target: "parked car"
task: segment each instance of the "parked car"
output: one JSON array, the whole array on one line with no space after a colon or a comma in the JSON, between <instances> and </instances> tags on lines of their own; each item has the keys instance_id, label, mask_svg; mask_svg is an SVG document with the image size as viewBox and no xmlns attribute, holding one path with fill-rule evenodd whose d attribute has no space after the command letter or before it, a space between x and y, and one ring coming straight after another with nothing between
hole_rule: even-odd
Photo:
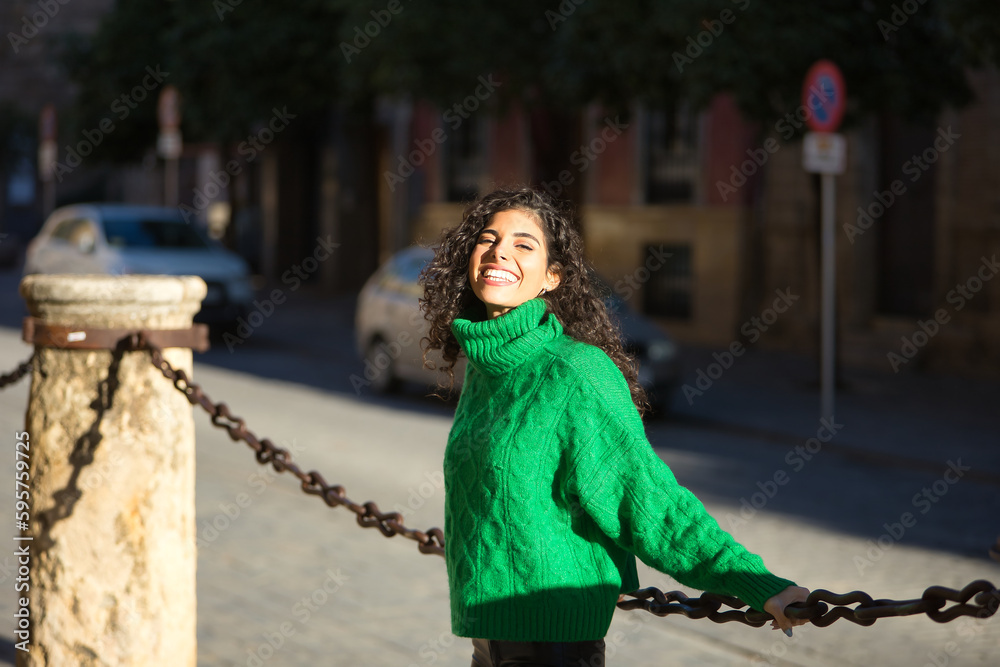
<instances>
[{"instance_id":1,"label":"parked car","mask_svg":"<svg viewBox=\"0 0 1000 667\"><path fill-rule=\"evenodd\" d=\"M184 220L178 208L107 203L71 205L59 208L48 217L37 236L30 242L26 250L24 274L50 274L55 273L120 275L125 274L197 275L207 283L208 291L195 321L227 324L248 313L254 294L248 265L242 258L211 238L199 227Z\"/></svg>"},{"instance_id":2,"label":"parked car","mask_svg":"<svg viewBox=\"0 0 1000 667\"><path fill-rule=\"evenodd\" d=\"M428 324L420 310L418 300L423 290L417 281L421 271L433 255L433 249L420 246L411 246L395 254L370 277L359 294L355 325L355 339L358 352L365 362L365 380L375 391L388 392L398 389L404 380L427 386L446 385L447 378L443 371L424 369L420 339L428 332ZM670 400L679 382L678 350L673 340L657 326L637 313L602 280L598 280L599 287L606 295L605 302L620 322L626 347L639 361L639 380L649 395L655 414L669 412ZM455 367L455 389L459 388L464 377L466 358L461 354ZM439 350L427 356L438 367L442 362Z\"/></svg>"}]
</instances>

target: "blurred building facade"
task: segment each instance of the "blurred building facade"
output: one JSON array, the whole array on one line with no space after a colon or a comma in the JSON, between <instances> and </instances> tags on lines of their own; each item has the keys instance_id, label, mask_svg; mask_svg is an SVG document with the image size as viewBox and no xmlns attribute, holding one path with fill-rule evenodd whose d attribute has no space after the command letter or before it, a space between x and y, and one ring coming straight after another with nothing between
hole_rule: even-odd
<instances>
[{"instance_id":1,"label":"blurred building facade","mask_svg":"<svg viewBox=\"0 0 1000 667\"><path fill-rule=\"evenodd\" d=\"M266 283L280 285L288 270L313 252L319 237L339 243L343 252L308 279L328 291L356 290L384 258L412 242L433 243L441 229L459 222L464 203L498 185L530 183L577 201L587 248L594 265L623 297L686 342L726 347L735 342L815 353L819 338L818 177L802 171L800 143L790 137L786 118L762 128L745 122L729 98L721 95L699 113L682 103L661 110L636 106L626 116L591 107L559 117L515 106L495 115L490 78L483 78L467 98L444 110L419 100L406 103L379 101L371 109L331 109L299 117L235 173L226 166L239 155L237 144L186 144L181 159L181 204L249 260ZM901 370L924 367L1000 374L1000 280L993 280L1000 239L1000 73L990 70L969 73L978 101L962 111L945 113L932 125L912 127L890 117L874 118L848 133L848 170L837 178L837 249L839 349L843 363ZM0 97L34 120L44 104L71 107L74 93L45 41L61 31L93 32L113 0L73 0L46 21L45 31L17 48L0 50ZM94 156L57 186L57 204L96 198L158 204L163 201L163 162L150 145L139 162L123 166L107 165ZM34 137L20 137L17 158L0 164L0 231L27 241L41 223ZM3 5L5 24L17 27L39 5L20 1ZM797 297L771 322L772 306L780 294ZM577 138L568 149L552 138L568 129ZM60 157L73 138L59 137Z\"/></svg>"},{"instance_id":2,"label":"blurred building facade","mask_svg":"<svg viewBox=\"0 0 1000 667\"><path fill-rule=\"evenodd\" d=\"M44 8L38 3L25 0L13 0L0 3L0 25L4 26L4 44L0 52L0 130L4 155L0 155L0 232L8 235L0 245L0 264L13 261L12 252L23 245L37 229L41 212L41 196L36 167L37 152L36 129L40 112L47 103L64 108L71 103L76 92L66 79L51 47L54 41L71 32L93 33L101 19L114 4L114 0L76 0L66 3L52 3ZM75 186L85 189L89 183L78 174Z\"/></svg>"},{"instance_id":3,"label":"blurred building facade","mask_svg":"<svg viewBox=\"0 0 1000 667\"><path fill-rule=\"evenodd\" d=\"M179 161L179 203L186 218L202 226L244 256L266 284L300 285L299 277L287 273L315 251L318 237L332 237L351 250L334 262L323 262L308 281L329 290L358 288L377 265L377 228L367 222L376 218L374 157L378 139L374 115L333 109L319 114L299 114L292 108L294 119L246 152L239 141L228 144L185 141ZM84 201L119 201L157 205L166 202L164 164L152 137L148 145L136 148L137 159L129 165L109 162L99 144L71 128L76 89L59 60L58 46L66 37L92 35L115 4L114 0L78 0L40 4L36 1L16 0L0 4L0 24L4 25L5 47L0 50L0 134L5 150L0 161L0 235L0 265L11 265L40 227L51 207ZM56 161L69 165L68 155L86 143L84 158L53 180L54 195L49 203L42 194L46 186L39 177L39 117L44 106L54 105L57 118ZM155 106L161 86L157 86L140 103ZM264 117L247 138L270 130ZM109 116L113 110L114 96L109 97Z\"/></svg>"},{"instance_id":4,"label":"blurred building facade","mask_svg":"<svg viewBox=\"0 0 1000 667\"><path fill-rule=\"evenodd\" d=\"M580 188L579 213L591 261L622 296L685 342L726 347L735 342L819 353L819 177L803 171L801 143L792 137L793 114L761 129L744 121L728 96L721 96L697 115L683 105L670 109L633 109L626 120L590 107L580 112L580 141L561 177L540 178L533 150L540 138L530 113L516 107L498 119L481 112L462 116L421 103L399 109L393 117L394 148L380 159L383 241L382 256L399 244L384 243L400 236L393 226L408 222L409 241L432 243L441 229L460 221L463 201L498 184L531 182L557 195ZM842 363L898 371L921 367L995 375L1000 373L1000 279L995 280L1000 239L1000 72L990 70L970 73L978 100L964 111L942 113L935 124L913 126L891 117L872 119L848 133L848 169L836 181L838 355ZM779 315L772 307L784 295Z\"/></svg>"}]
</instances>

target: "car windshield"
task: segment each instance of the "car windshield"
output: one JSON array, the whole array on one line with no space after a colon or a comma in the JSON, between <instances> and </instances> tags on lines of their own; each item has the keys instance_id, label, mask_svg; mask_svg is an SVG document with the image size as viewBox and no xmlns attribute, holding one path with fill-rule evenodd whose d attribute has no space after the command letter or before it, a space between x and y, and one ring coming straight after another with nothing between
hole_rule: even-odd
<instances>
[{"instance_id":1,"label":"car windshield","mask_svg":"<svg viewBox=\"0 0 1000 667\"><path fill-rule=\"evenodd\" d=\"M123 219L121 220L104 220L104 227L108 244L115 247L144 248L208 248L210 244L193 228L184 222L165 219Z\"/></svg>"},{"instance_id":2,"label":"car windshield","mask_svg":"<svg viewBox=\"0 0 1000 667\"><path fill-rule=\"evenodd\" d=\"M400 280L410 283L416 283L422 270L425 266L433 257L425 253L409 253L398 256L395 263L394 269Z\"/></svg>"}]
</instances>

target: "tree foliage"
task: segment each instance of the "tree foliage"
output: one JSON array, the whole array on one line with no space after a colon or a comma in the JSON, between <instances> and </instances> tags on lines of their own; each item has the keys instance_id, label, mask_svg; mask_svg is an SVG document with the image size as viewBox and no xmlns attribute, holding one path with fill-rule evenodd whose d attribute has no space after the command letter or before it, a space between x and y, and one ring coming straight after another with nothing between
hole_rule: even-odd
<instances>
[{"instance_id":1,"label":"tree foliage","mask_svg":"<svg viewBox=\"0 0 1000 667\"><path fill-rule=\"evenodd\" d=\"M292 5L256 0L120 0L92 39L66 44L66 61L79 88L78 109L81 126L92 126L109 112L112 101L141 82L146 66L160 64L182 93L185 138L235 140L279 106L296 113L368 100L379 95L427 99L447 107L471 94L480 76L494 74L502 82L497 99L501 108L512 99L567 111L593 101L619 111L638 101L656 106L684 97L702 106L719 92L731 92L745 116L766 125L799 107L802 78L811 64L821 58L833 59L843 71L850 100L847 123L873 113L892 113L911 120L933 118L944 106L960 106L971 100L965 68L999 60L1000 31L995 0L822 0L814 3L789 0L507 0L504 4L479 0L300 0ZM151 144L156 134L155 99L137 106L131 119L108 138L112 155L125 156Z\"/></svg>"},{"instance_id":2,"label":"tree foliage","mask_svg":"<svg viewBox=\"0 0 1000 667\"><path fill-rule=\"evenodd\" d=\"M149 67L159 66L167 75L163 84L173 84L181 91L184 139L232 141L244 137L256 124L272 116L272 108L286 108L295 114L316 110L336 100L338 93L338 58L332 37L343 19L342 3L325 0L301 0L292 8L263 0L172 0L119 0L91 39L74 38L62 44L62 59L79 89L76 112L78 131L97 125L103 117L115 121L117 129L106 137L113 157L133 158L154 143L157 132L156 91L130 111L126 123L116 101L142 83Z\"/></svg>"}]
</instances>

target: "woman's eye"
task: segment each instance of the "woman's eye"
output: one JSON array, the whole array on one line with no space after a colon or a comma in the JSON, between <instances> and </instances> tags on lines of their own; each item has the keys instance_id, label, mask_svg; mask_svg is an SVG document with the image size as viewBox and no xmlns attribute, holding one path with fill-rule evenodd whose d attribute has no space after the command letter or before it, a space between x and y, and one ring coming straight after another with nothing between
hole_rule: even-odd
<instances>
[{"instance_id":1,"label":"woman's eye","mask_svg":"<svg viewBox=\"0 0 1000 667\"><path fill-rule=\"evenodd\" d=\"M497 238L490 236L483 236L478 240L477 244L482 244L487 243L492 244L497 242ZM533 246L526 244L517 244L515 247L529 251L534 250Z\"/></svg>"}]
</instances>

